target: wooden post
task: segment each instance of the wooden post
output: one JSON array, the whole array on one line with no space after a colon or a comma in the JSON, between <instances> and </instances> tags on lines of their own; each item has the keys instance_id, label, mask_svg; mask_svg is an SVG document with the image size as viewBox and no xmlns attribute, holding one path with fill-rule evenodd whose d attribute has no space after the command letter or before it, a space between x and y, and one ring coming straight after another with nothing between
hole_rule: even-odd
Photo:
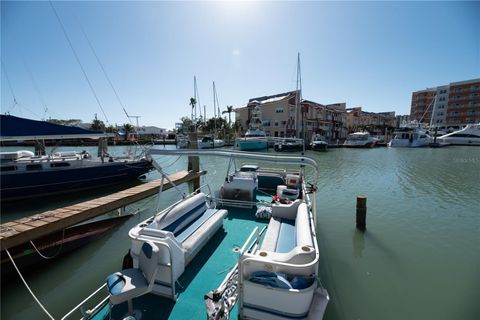
<instances>
[{"instance_id":1,"label":"wooden post","mask_svg":"<svg viewBox=\"0 0 480 320\"><path fill-rule=\"evenodd\" d=\"M198 156L189 156L188 159L188 171L193 171L196 173L200 171L199 164L199 160ZM196 132L192 132L190 133L189 134L190 144L190 148L193 149L197 149L198 147L197 140L198 142L197 134ZM199 177L192 180L190 185L192 185L193 189L192 191L197 189L200 188L200 177Z\"/></svg>"},{"instance_id":2,"label":"wooden post","mask_svg":"<svg viewBox=\"0 0 480 320\"><path fill-rule=\"evenodd\" d=\"M366 219L367 209L366 207L367 197L363 195L358 195L357 197L356 210L356 228L362 231L365 231L366 227Z\"/></svg>"}]
</instances>

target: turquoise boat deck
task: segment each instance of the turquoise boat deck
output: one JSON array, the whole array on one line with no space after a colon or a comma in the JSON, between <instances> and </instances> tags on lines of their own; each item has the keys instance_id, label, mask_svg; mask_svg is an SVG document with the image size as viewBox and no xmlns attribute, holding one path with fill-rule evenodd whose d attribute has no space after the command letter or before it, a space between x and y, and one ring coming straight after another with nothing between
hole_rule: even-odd
<instances>
[{"instance_id":1,"label":"turquoise boat deck","mask_svg":"<svg viewBox=\"0 0 480 320\"><path fill-rule=\"evenodd\" d=\"M223 226L209 241L190 264L186 267L185 271L179 279L176 288L178 295L177 302L157 295L149 294L133 299L133 309L142 311L142 319L201 319L206 318L206 310L204 302L204 295L210 291L217 288L237 262L238 256L237 250L242 246L255 227L262 228L268 224L268 219L255 219L256 207L250 209L228 207L228 216L224 220ZM115 306L112 310L112 319L123 319L127 313L128 306L126 302ZM106 305L90 318L97 320L109 319L109 307ZM257 202L271 202L271 197L264 195L257 195ZM236 306L231 313L232 318L237 318Z\"/></svg>"}]
</instances>

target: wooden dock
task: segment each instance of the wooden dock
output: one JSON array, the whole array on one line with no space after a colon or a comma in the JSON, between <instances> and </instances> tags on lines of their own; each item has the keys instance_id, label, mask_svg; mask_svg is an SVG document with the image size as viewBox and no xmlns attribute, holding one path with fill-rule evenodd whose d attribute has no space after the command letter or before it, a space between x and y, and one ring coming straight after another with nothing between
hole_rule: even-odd
<instances>
[{"instance_id":1,"label":"wooden dock","mask_svg":"<svg viewBox=\"0 0 480 320\"><path fill-rule=\"evenodd\" d=\"M158 193L161 179L157 179L113 194L65 207L8 222L0 225L0 250L4 250L29 241L38 238L74 225L100 215L104 214ZM194 172L180 171L168 177L177 185L198 178L205 173L201 172ZM173 187L167 180L164 180L163 190Z\"/></svg>"}]
</instances>

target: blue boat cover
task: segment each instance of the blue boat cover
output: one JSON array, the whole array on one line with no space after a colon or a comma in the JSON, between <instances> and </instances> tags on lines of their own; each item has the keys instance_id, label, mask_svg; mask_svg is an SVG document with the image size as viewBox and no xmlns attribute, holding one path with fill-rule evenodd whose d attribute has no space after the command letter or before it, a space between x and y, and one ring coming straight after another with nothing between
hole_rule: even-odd
<instances>
[{"instance_id":1,"label":"blue boat cover","mask_svg":"<svg viewBox=\"0 0 480 320\"><path fill-rule=\"evenodd\" d=\"M39 137L52 136L52 140L57 138L55 136L61 137L76 136L95 137L104 136L103 132L87 130L82 128L55 124L44 121L31 120L10 115L0 115L1 119L0 126L0 138L16 138L18 141L24 137L28 140L32 137Z\"/></svg>"}]
</instances>

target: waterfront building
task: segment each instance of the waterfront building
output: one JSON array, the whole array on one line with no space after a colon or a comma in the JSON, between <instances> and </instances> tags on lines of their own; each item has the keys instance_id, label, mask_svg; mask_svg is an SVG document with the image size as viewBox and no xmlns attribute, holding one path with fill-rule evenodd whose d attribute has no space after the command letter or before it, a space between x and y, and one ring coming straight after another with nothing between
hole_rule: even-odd
<instances>
[{"instance_id":1,"label":"waterfront building","mask_svg":"<svg viewBox=\"0 0 480 320\"><path fill-rule=\"evenodd\" d=\"M394 111L382 112L376 113L363 111L361 107L355 107L346 109L347 121L347 126L348 132L355 132L365 130L369 131L373 135L385 135L386 130L387 131L391 132L396 126L397 119L396 119Z\"/></svg>"},{"instance_id":2,"label":"waterfront building","mask_svg":"<svg viewBox=\"0 0 480 320\"><path fill-rule=\"evenodd\" d=\"M248 127L253 108L258 105L261 110L263 128L267 136L276 137L292 137L303 138L302 126L305 130L305 137L308 143L314 134L320 134L325 137L328 141L334 141L338 139L344 139L346 136L346 122L345 103L326 105L308 100L302 100L297 109L298 90L274 95L259 97L250 99L246 105L235 109L236 115L236 123L237 131L240 135L244 135Z\"/></svg>"},{"instance_id":3,"label":"waterfront building","mask_svg":"<svg viewBox=\"0 0 480 320\"><path fill-rule=\"evenodd\" d=\"M410 120L428 124L442 129L453 128L460 128L470 123L476 123L480 122L480 79L473 79L464 81L450 83L450 84L413 92L412 97L410 116Z\"/></svg>"}]
</instances>

